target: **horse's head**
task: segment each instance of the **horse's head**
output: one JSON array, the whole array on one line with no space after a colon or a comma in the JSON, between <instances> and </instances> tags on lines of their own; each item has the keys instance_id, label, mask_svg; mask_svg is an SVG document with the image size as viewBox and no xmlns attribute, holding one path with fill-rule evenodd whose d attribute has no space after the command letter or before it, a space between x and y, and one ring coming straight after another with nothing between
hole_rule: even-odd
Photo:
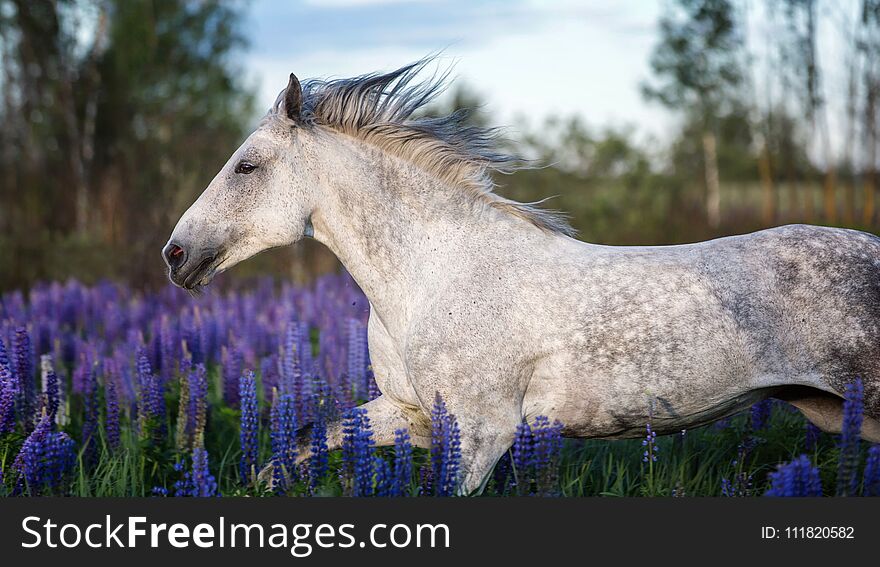
<instances>
[{"instance_id":1,"label":"horse's head","mask_svg":"<svg viewBox=\"0 0 880 567\"><path fill-rule=\"evenodd\" d=\"M279 96L271 119L265 120L234 153L197 200L179 220L162 252L169 269L169 277L176 285L191 290L209 283L215 274L268 248L287 245L297 241L309 230L313 199L311 192L316 185L315 168L309 166L309 144L304 129L300 128L303 94L299 81L291 74L288 86Z\"/></svg>"}]
</instances>

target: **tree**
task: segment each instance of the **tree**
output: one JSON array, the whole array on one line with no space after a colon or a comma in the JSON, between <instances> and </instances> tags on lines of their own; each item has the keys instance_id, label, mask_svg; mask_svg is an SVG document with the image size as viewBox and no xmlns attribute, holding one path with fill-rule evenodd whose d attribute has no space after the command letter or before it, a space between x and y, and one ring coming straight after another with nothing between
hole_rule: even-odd
<instances>
[{"instance_id":1,"label":"tree","mask_svg":"<svg viewBox=\"0 0 880 567\"><path fill-rule=\"evenodd\" d=\"M237 55L244 46L238 2L169 0L0 0L0 54L3 64L0 148L0 287L49 278L116 276L142 283L162 279L162 264L157 253L181 210L201 191L244 134L244 127L253 119L252 96L240 78Z\"/></svg>"},{"instance_id":2,"label":"tree","mask_svg":"<svg viewBox=\"0 0 880 567\"><path fill-rule=\"evenodd\" d=\"M706 189L706 215L709 226L716 227L721 223L720 186L717 159L717 120L727 109L742 81L739 54L741 40L731 3L727 0L675 0L660 21L660 40L651 57L650 64L655 75L655 83L643 85L643 94L648 99L657 101L671 109L696 116L700 124L704 174Z\"/></svg>"},{"instance_id":3,"label":"tree","mask_svg":"<svg viewBox=\"0 0 880 567\"><path fill-rule=\"evenodd\" d=\"M877 108L880 103L880 0L863 0L861 14L862 34L856 48L864 60L863 78L864 88L864 100L862 114L864 150L864 174L863 224L869 226L873 223L875 215L875 197L877 178L878 130L880 126L880 113Z\"/></svg>"}]
</instances>

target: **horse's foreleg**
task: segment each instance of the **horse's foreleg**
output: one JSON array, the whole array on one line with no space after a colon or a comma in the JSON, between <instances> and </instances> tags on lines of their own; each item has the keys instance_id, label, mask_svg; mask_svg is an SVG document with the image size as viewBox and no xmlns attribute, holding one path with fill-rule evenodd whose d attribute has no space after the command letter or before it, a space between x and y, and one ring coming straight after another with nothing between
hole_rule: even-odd
<instances>
[{"instance_id":1,"label":"horse's foreleg","mask_svg":"<svg viewBox=\"0 0 880 567\"><path fill-rule=\"evenodd\" d=\"M515 435L516 421L512 420L500 427L498 421L455 415L461 429L461 478L458 490L459 495L478 495L484 490L488 478L498 461L511 446Z\"/></svg>"},{"instance_id":2,"label":"horse's foreleg","mask_svg":"<svg viewBox=\"0 0 880 567\"><path fill-rule=\"evenodd\" d=\"M517 425L521 422L521 408L514 398L503 396L499 392L485 391L469 392L463 388L439 393L446 405L448 413L454 417L459 427L461 457L457 491L458 495L474 495L482 492L490 474L498 461L513 444ZM455 385L462 385L462 381Z\"/></svg>"},{"instance_id":3,"label":"horse's foreleg","mask_svg":"<svg viewBox=\"0 0 880 567\"><path fill-rule=\"evenodd\" d=\"M418 412L407 412L383 395L358 407L366 410L372 429L374 446L388 446L394 444L395 432L399 429L408 429L412 445L425 448L430 447L430 425L418 418ZM309 425L298 430L296 436L297 442L296 465L311 457L313 426ZM328 423L326 434L328 451L342 447L344 432L344 423L341 418ZM259 474L259 480L271 485L273 464L269 463Z\"/></svg>"},{"instance_id":4,"label":"horse's foreleg","mask_svg":"<svg viewBox=\"0 0 880 567\"><path fill-rule=\"evenodd\" d=\"M380 447L394 445L396 431L402 429L408 430L412 444L419 447L429 448L431 443L430 434L430 426L424 419L420 419L421 414L419 410L406 411L398 405L390 401L386 395L381 395L377 398L358 407L367 411L371 427L373 439L373 446ZM343 440L344 421L340 419L327 423L327 443L329 451L341 447ZM299 463L310 455L311 425L298 432L297 437L298 453L297 458Z\"/></svg>"}]
</instances>

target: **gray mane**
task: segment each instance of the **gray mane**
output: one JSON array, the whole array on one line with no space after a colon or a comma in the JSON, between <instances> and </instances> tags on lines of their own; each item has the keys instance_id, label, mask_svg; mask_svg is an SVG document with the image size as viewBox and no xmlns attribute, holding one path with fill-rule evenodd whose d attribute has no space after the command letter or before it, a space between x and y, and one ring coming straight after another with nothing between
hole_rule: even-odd
<instances>
[{"instance_id":1,"label":"gray mane","mask_svg":"<svg viewBox=\"0 0 880 567\"><path fill-rule=\"evenodd\" d=\"M414 117L415 112L423 108L445 90L448 71L424 81L416 81L416 77L434 58L429 57L388 73L373 73L351 78L328 80L311 79L303 83L302 119L305 124L324 126L360 139L407 160L430 172L449 185L463 190L478 202L524 219L544 230L571 236L575 232L561 213L540 208L538 203L520 203L495 194L491 172L510 173L522 167L523 160L498 149L499 129L473 126L466 123L468 110L460 110L443 117ZM270 117L281 117L282 91L269 113Z\"/></svg>"}]
</instances>

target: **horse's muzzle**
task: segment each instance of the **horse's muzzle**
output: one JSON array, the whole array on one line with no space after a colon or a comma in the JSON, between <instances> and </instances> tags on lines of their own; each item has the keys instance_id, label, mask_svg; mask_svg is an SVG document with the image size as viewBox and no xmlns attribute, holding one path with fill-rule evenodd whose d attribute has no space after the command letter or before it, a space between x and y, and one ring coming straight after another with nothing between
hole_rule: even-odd
<instances>
[{"instance_id":1,"label":"horse's muzzle","mask_svg":"<svg viewBox=\"0 0 880 567\"><path fill-rule=\"evenodd\" d=\"M216 269L219 254L217 250L206 250L195 254L175 242L169 242L163 250L162 254L169 269L169 279L176 285L185 289L192 290L201 285L207 285L212 278Z\"/></svg>"}]
</instances>

